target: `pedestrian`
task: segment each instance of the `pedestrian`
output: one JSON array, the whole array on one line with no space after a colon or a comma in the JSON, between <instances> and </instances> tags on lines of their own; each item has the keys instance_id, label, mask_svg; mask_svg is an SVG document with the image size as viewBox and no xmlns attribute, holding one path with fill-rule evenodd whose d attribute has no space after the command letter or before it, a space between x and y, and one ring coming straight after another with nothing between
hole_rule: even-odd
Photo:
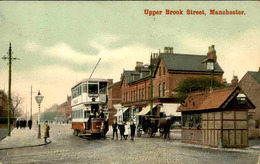
<instances>
[{"instance_id":1,"label":"pedestrian","mask_svg":"<svg viewBox=\"0 0 260 164\"><path fill-rule=\"evenodd\" d=\"M123 123L124 122L120 122L120 124L118 126L120 133L121 139L120 139L121 141L123 137L124 138L125 127Z\"/></svg>"},{"instance_id":2,"label":"pedestrian","mask_svg":"<svg viewBox=\"0 0 260 164\"><path fill-rule=\"evenodd\" d=\"M112 125L113 131L113 136L112 140L114 140L114 136L116 133L116 138L118 141L118 131L117 133L118 129L117 131L118 125L116 121L117 120L114 120L114 124Z\"/></svg>"},{"instance_id":3,"label":"pedestrian","mask_svg":"<svg viewBox=\"0 0 260 164\"><path fill-rule=\"evenodd\" d=\"M124 126L125 126L124 137L124 138L126 141L129 133L129 126L127 122Z\"/></svg>"},{"instance_id":4,"label":"pedestrian","mask_svg":"<svg viewBox=\"0 0 260 164\"><path fill-rule=\"evenodd\" d=\"M104 118L104 114L102 109L99 115L99 118Z\"/></svg>"},{"instance_id":5,"label":"pedestrian","mask_svg":"<svg viewBox=\"0 0 260 164\"><path fill-rule=\"evenodd\" d=\"M31 131L32 124L32 120L29 120L28 122L28 126Z\"/></svg>"},{"instance_id":6,"label":"pedestrian","mask_svg":"<svg viewBox=\"0 0 260 164\"><path fill-rule=\"evenodd\" d=\"M44 140L46 144L47 142L47 138L49 138L50 137L49 132L50 128L48 124L48 121L45 121L44 128Z\"/></svg>"},{"instance_id":7,"label":"pedestrian","mask_svg":"<svg viewBox=\"0 0 260 164\"><path fill-rule=\"evenodd\" d=\"M20 121L18 120L17 119L16 124L17 129L18 129L20 125L19 126Z\"/></svg>"},{"instance_id":8,"label":"pedestrian","mask_svg":"<svg viewBox=\"0 0 260 164\"><path fill-rule=\"evenodd\" d=\"M105 126L104 121L102 121L100 129L101 133L101 137L105 138Z\"/></svg>"},{"instance_id":9,"label":"pedestrian","mask_svg":"<svg viewBox=\"0 0 260 164\"><path fill-rule=\"evenodd\" d=\"M171 122L168 118L166 121L165 127L164 125L164 129L165 139L167 138L170 139L170 132Z\"/></svg>"},{"instance_id":10,"label":"pedestrian","mask_svg":"<svg viewBox=\"0 0 260 164\"><path fill-rule=\"evenodd\" d=\"M136 127L134 123L133 122L132 120L131 122L130 128L131 130L131 140L134 141L135 131Z\"/></svg>"}]
</instances>

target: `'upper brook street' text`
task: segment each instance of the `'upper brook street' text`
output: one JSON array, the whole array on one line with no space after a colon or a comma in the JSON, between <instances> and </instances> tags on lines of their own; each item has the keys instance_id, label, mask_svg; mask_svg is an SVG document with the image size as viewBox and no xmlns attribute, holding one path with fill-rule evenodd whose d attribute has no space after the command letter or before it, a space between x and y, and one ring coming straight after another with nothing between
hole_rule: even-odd
<instances>
[{"instance_id":1,"label":"'upper brook street' text","mask_svg":"<svg viewBox=\"0 0 260 164\"><path fill-rule=\"evenodd\" d=\"M144 14L150 16L162 15L164 13L164 15L185 15L183 14L190 15L202 15L206 16L206 12L203 10L195 10L187 9L185 13L184 12L184 11L180 9L176 10L173 10L165 9L165 12L161 11L162 10L154 10L144 9ZM210 14L208 15L245 15L245 13L244 11L234 10L230 10L224 9L226 10L220 10L210 9L209 12Z\"/></svg>"}]
</instances>

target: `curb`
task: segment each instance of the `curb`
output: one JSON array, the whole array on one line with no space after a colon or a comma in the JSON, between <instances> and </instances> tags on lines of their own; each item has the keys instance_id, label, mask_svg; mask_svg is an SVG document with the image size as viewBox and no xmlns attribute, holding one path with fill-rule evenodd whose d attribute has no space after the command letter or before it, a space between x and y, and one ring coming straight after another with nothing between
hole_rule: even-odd
<instances>
[{"instance_id":1,"label":"curb","mask_svg":"<svg viewBox=\"0 0 260 164\"><path fill-rule=\"evenodd\" d=\"M7 148L9 147L5 148L0 148L0 150L7 150L12 149L23 148L34 147L47 145L53 142L52 141L42 144L33 145L23 146L17 147L13 147Z\"/></svg>"}]
</instances>

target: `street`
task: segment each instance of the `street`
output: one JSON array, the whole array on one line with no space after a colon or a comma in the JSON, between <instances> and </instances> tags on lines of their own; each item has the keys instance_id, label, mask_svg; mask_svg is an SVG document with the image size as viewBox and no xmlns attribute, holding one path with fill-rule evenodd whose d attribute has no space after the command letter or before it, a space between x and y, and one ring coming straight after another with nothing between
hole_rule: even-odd
<instances>
[{"instance_id":1,"label":"street","mask_svg":"<svg viewBox=\"0 0 260 164\"><path fill-rule=\"evenodd\" d=\"M107 139L103 139L95 140L77 137L72 135L73 131L70 124L60 124L54 125L50 124L50 137L51 143L47 145L34 147L20 148L4 150L0 150L0 162L5 163L233 163L237 164L239 163L243 164L248 163L256 164L259 157L259 150L249 149L251 148L243 149L229 149L219 150L219 149L193 145L181 143L179 139L165 140L159 137L152 138L148 138L144 136L140 138L136 137L134 142L129 140L111 140L111 133L108 133Z\"/></svg>"}]
</instances>

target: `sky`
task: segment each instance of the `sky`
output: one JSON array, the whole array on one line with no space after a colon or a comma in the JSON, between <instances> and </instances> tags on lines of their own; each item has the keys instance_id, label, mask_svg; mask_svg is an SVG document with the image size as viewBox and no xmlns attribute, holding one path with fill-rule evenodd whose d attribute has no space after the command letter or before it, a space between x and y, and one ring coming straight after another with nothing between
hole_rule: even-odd
<instances>
[{"instance_id":1,"label":"sky","mask_svg":"<svg viewBox=\"0 0 260 164\"><path fill-rule=\"evenodd\" d=\"M71 95L70 90L73 85L82 79L89 77L99 58L102 58L93 76L93 77L114 79L114 82L119 81L123 69L128 70L134 69L137 60L148 64L151 52L157 52L167 46L173 47L175 53L206 55L209 46L214 44L217 54L217 61L224 71L223 77L230 83L234 73L240 80L247 71L258 71L260 64L260 2L254 2L129 2L86 2L78 1L68 2L64 1L40 2L0 2L0 58L6 54L11 41L13 49L13 56L21 59L13 62L12 68L12 91L24 97L22 108L30 107L30 87L33 86L33 113L37 113L38 109L34 97L39 89L44 98L41 105L43 110L55 103L60 104L66 100L67 95ZM8 66L6 60L0 60L0 89L8 90ZM244 10L246 15L210 15L209 9L224 10ZM199 10L204 10L207 15L185 15L186 9ZM150 16L144 14L144 9L163 11L162 15ZM165 9L184 11L184 15L165 15Z\"/></svg>"}]
</instances>

